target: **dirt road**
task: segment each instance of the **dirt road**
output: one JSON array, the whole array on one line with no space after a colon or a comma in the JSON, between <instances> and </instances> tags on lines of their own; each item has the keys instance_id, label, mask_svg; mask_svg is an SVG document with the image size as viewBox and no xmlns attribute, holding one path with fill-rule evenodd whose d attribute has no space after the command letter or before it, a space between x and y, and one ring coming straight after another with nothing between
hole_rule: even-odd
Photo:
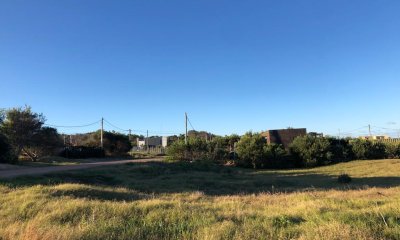
<instances>
[{"instance_id":1,"label":"dirt road","mask_svg":"<svg viewBox=\"0 0 400 240\"><path fill-rule=\"evenodd\" d=\"M3 170L2 171L0 167L0 178L12 178L21 176L32 175L38 175L56 172L75 170L87 169L97 167L113 165L117 165L129 163L136 163L155 162L159 162L164 160L161 158L153 158L151 159L142 159L120 160L107 161L88 163L83 163L75 165L56 166L40 167L23 167L16 169L11 169Z\"/></svg>"}]
</instances>

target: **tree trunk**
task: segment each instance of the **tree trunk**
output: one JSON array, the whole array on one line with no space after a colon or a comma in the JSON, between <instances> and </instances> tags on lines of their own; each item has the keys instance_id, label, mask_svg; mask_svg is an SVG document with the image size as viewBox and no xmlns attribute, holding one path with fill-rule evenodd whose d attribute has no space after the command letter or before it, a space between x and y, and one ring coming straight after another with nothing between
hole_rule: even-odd
<instances>
[{"instance_id":1,"label":"tree trunk","mask_svg":"<svg viewBox=\"0 0 400 240\"><path fill-rule=\"evenodd\" d=\"M34 154L30 152L24 148L22 148L22 151L28 155L30 159L34 162L36 162L37 158L38 157Z\"/></svg>"}]
</instances>

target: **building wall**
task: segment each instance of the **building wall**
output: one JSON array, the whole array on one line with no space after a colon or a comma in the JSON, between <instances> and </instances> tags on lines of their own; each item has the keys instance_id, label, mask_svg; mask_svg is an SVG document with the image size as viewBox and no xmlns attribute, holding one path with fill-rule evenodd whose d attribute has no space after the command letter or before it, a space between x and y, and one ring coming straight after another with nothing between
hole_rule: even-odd
<instances>
[{"instance_id":1,"label":"building wall","mask_svg":"<svg viewBox=\"0 0 400 240\"><path fill-rule=\"evenodd\" d=\"M359 139L368 140L386 140L390 139L390 137L385 135L375 135L371 136L360 136Z\"/></svg>"},{"instance_id":2,"label":"building wall","mask_svg":"<svg viewBox=\"0 0 400 240\"><path fill-rule=\"evenodd\" d=\"M299 136L303 136L307 134L306 128L299 128L297 129L287 129L269 130L265 132L261 133L261 135L265 137L267 140L268 144L274 143L277 144L281 144L286 148L288 148L295 138Z\"/></svg>"},{"instance_id":3,"label":"building wall","mask_svg":"<svg viewBox=\"0 0 400 240\"><path fill-rule=\"evenodd\" d=\"M167 147L168 145L168 137L164 137L166 136L162 137L149 137L147 140L146 138L142 139L137 138L137 147L142 148L142 147L146 147L148 142L149 147L159 147L157 146Z\"/></svg>"},{"instance_id":4,"label":"building wall","mask_svg":"<svg viewBox=\"0 0 400 240\"><path fill-rule=\"evenodd\" d=\"M147 139L145 140L148 141L148 145L151 147L160 146L162 145L162 138L160 137L150 137Z\"/></svg>"},{"instance_id":5,"label":"building wall","mask_svg":"<svg viewBox=\"0 0 400 240\"><path fill-rule=\"evenodd\" d=\"M138 137L137 142L137 147L139 148L144 147L146 143L145 144L145 140L140 140Z\"/></svg>"},{"instance_id":6,"label":"building wall","mask_svg":"<svg viewBox=\"0 0 400 240\"><path fill-rule=\"evenodd\" d=\"M163 147L167 147L168 145L168 137L164 136L162 138L162 145Z\"/></svg>"}]
</instances>

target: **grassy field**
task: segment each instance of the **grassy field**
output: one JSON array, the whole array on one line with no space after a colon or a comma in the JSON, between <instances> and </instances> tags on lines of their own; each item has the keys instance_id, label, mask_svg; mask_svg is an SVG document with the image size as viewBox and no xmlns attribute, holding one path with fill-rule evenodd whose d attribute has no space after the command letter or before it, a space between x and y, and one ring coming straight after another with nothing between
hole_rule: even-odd
<instances>
[{"instance_id":1,"label":"grassy field","mask_svg":"<svg viewBox=\"0 0 400 240\"><path fill-rule=\"evenodd\" d=\"M114 157L94 158L78 159L71 159L60 157L49 156L47 157L43 157L36 160L38 161L33 162L29 159L27 159L19 160L18 165L18 166L33 167L57 166L72 165L76 165L78 164L100 162L109 161L128 159L132 159L139 158L134 156L116 157ZM143 155L142 154L141 159L150 158L150 155Z\"/></svg>"},{"instance_id":2,"label":"grassy field","mask_svg":"<svg viewBox=\"0 0 400 240\"><path fill-rule=\"evenodd\" d=\"M400 160L376 160L374 161L356 161L318 168L295 170L266 170L258 171L202 164L156 163L130 164L97 169L63 173L38 177L26 177L0 182L0 239L400 239ZM348 185L339 184L336 177L343 173L349 174L354 180Z\"/></svg>"}]
</instances>

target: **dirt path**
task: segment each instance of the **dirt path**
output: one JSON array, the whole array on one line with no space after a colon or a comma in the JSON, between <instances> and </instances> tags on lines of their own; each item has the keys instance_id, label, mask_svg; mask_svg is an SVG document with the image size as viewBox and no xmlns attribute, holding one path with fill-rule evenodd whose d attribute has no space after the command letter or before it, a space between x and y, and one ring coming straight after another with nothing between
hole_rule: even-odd
<instances>
[{"instance_id":1,"label":"dirt path","mask_svg":"<svg viewBox=\"0 0 400 240\"><path fill-rule=\"evenodd\" d=\"M161 158L153 158L151 159L142 159L120 160L107 161L88 163L83 163L75 165L56 166L40 167L25 167L17 169L13 169L3 170L0 171L0 178L11 178L28 175L38 175L56 172L85 169L103 166L113 165L117 165L129 163L136 163L155 162L159 162L164 160Z\"/></svg>"}]
</instances>

